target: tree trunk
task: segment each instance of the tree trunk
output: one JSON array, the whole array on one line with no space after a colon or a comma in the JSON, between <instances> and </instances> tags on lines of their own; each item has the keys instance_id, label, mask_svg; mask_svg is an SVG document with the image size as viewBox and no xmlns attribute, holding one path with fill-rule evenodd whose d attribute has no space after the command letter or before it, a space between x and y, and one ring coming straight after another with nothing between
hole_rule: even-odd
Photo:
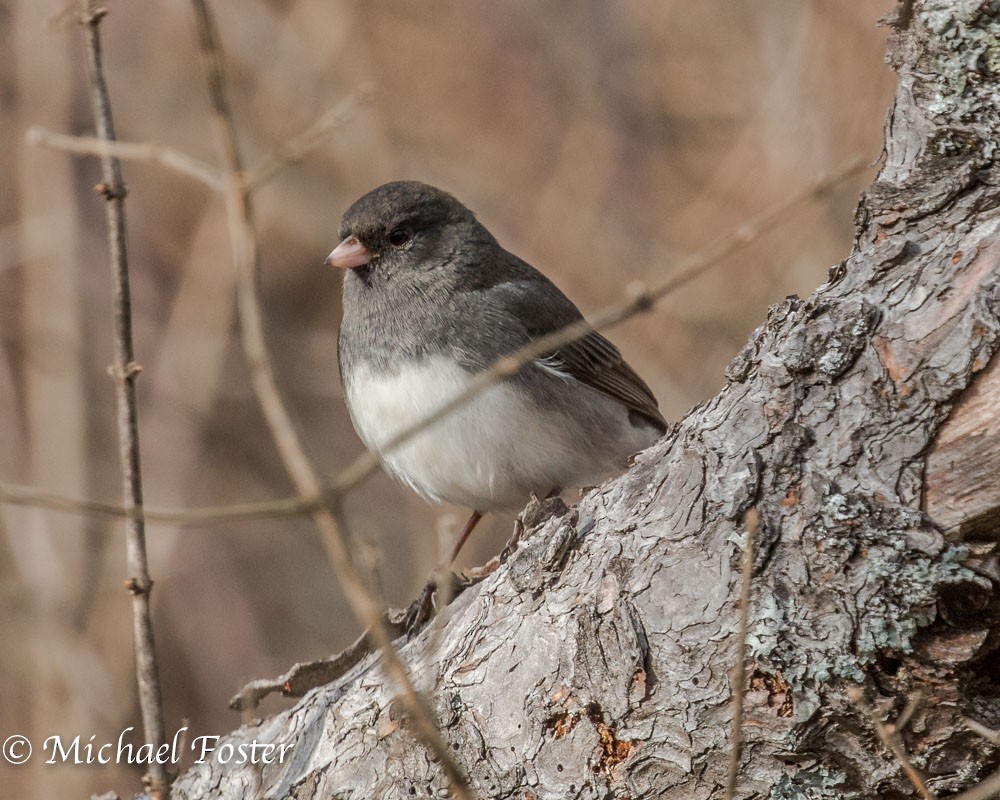
<instances>
[{"instance_id":1,"label":"tree trunk","mask_svg":"<svg viewBox=\"0 0 1000 800\"><path fill-rule=\"evenodd\" d=\"M900 84L886 128L884 165L858 207L853 253L807 301L792 297L776 305L726 372L728 383L718 396L695 409L620 478L588 493L571 511L555 508L501 569L453 602L446 625L434 625L401 651L474 791L483 798L721 798L732 744L732 668L737 658L744 511L754 506L760 514L749 615L743 748L736 797L902 797L916 794L899 761L877 738L867 706L891 721L911 704L900 730L906 751L931 791L944 795L974 785L1000 762L997 747L966 728L964 717L1000 728L1000 602L997 598L997 476L980 465L1000 451L1000 367L994 364L974 403L964 403L934 448L948 415L1000 345L1000 270L997 76L1000 71L1000 14L995 3L928 1L902 4L891 21L890 58ZM289 759L269 766L204 763L175 783L175 797L446 797L444 775L406 724L376 657L368 656L333 684L312 691L295 708L232 733L228 741L290 743ZM854 684L864 687L864 703L847 699ZM962 475L961 491L941 488Z\"/></svg>"}]
</instances>

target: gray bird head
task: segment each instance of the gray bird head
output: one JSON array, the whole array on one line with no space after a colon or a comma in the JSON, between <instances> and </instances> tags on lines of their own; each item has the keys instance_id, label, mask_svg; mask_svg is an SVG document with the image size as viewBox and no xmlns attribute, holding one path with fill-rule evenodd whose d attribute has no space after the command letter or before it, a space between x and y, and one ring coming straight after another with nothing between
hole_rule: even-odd
<instances>
[{"instance_id":1,"label":"gray bird head","mask_svg":"<svg viewBox=\"0 0 1000 800\"><path fill-rule=\"evenodd\" d=\"M402 273L425 270L440 270L454 264L461 251L474 242L492 241L492 236L477 222L473 213L448 193L428 185L412 181L399 181L382 185L357 200L345 213L339 231L341 242L330 254L326 261L328 265L377 276L382 282Z\"/></svg>"}]
</instances>

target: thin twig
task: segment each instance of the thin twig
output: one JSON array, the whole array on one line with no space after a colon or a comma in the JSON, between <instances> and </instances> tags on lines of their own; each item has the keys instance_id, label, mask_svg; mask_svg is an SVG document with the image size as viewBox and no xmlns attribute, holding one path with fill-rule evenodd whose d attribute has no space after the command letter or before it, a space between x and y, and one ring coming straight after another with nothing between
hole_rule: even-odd
<instances>
[{"instance_id":1,"label":"thin twig","mask_svg":"<svg viewBox=\"0 0 1000 800\"><path fill-rule=\"evenodd\" d=\"M1000 745L1000 731L994 730L972 719L966 718L964 722L967 728L983 738L995 744Z\"/></svg>"},{"instance_id":2,"label":"thin twig","mask_svg":"<svg viewBox=\"0 0 1000 800\"><path fill-rule=\"evenodd\" d=\"M271 180L276 174L286 167L299 161L324 141L328 133L343 127L354 119L360 109L371 103L375 93L372 87L364 86L354 95L346 98L324 112L304 131L279 146L274 152L263 158L261 162L247 172L244 178L244 182L247 188L252 191Z\"/></svg>"},{"instance_id":3,"label":"thin twig","mask_svg":"<svg viewBox=\"0 0 1000 800\"><path fill-rule=\"evenodd\" d=\"M916 690L909 694L906 705L894 722L887 726L891 732L897 732L903 730L907 726L913 715L922 704L924 698L922 691Z\"/></svg>"},{"instance_id":4,"label":"thin twig","mask_svg":"<svg viewBox=\"0 0 1000 800\"><path fill-rule=\"evenodd\" d=\"M185 526L196 526L222 522L238 522L310 515L324 504L318 500L306 501L294 497L254 503L202 507L194 509L142 507L141 514L147 524L156 523ZM120 504L71 497L27 486L0 482L0 503L48 509L62 512L119 518L129 518L138 516L140 512L135 509L129 509Z\"/></svg>"},{"instance_id":5,"label":"thin twig","mask_svg":"<svg viewBox=\"0 0 1000 800\"><path fill-rule=\"evenodd\" d=\"M308 501L319 499L323 493L322 483L303 448L279 393L265 339L263 320L259 302L258 252L250 190L244 179L245 172L233 117L226 93L226 85L217 28L205 0L192 0L202 59L206 74L214 123L229 179L226 202L231 241L238 275L237 300L243 349L249 364L252 384L281 457L301 499ZM370 630L382 653L384 669L402 691L401 700L409 713L414 728L434 754L450 781L453 794L460 798L472 798L465 778L440 735L426 704L418 694L382 623L379 606L366 588L353 564L344 539L344 518L339 504L334 503L330 509L320 507L311 515L320 532L339 582L356 615Z\"/></svg>"},{"instance_id":6,"label":"thin twig","mask_svg":"<svg viewBox=\"0 0 1000 800\"><path fill-rule=\"evenodd\" d=\"M853 159L827 177L822 177L807 189L757 216L717 242L711 250L700 253L677 269L676 274L654 288L634 296L622 304L607 309L593 318L593 328L603 330L649 310L660 300L695 279L751 243L785 219L791 209L827 191L864 168L863 160ZM498 361L488 370L473 379L464 392L390 441L381 451L386 454L439 421L443 417L474 399L479 393L503 378L513 374L531 360L587 332L591 327L583 323L575 323ZM322 504L317 495L307 498L289 498L258 503L190 510L180 509L147 509L147 520L175 524L193 524L282 517L310 514ZM86 501L10 484L0 484L0 501L77 513L92 513L127 516L128 512L121 507L93 501ZM365 451L325 487L332 498L341 497L372 475L379 466L379 458Z\"/></svg>"},{"instance_id":7,"label":"thin twig","mask_svg":"<svg viewBox=\"0 0 1000 800\"><path fill-rule=\"evenodd\" d=\"M923 800L937 800L935 795L927 786L921 773L910 760L899 732L901 726L897 724L886 724L882 722L877 711L865 702L863 689L857 685L847 690L847 696L854 703L869 717L881 742L893 755L912 785Z\"/></svg>"},{"instance_id":8,"label":"thin twig","mask_svg":"<svg viewBox=\"0 0 1000 800\"><path fill-rule=\"evenodd\" d=\"M130 512L125 525L129 578L126 585L132 596L134 646L139 696L145 742L157 753L166 740L162 704L150 609L151 578L149 573L145 540L135 380L141 370L135 362L132 334L130 291L124 208L125 188L119 160L105 152L101 157L102 182L96 189L104 197L112 278L115 324L114 346L115 360L110 370L115 381L120 458L122 462L124 505ZM85 38L91 98L98 138L113 142L115 135L109 95L103 72L99 22L107 12L92 0L80 0L81 20ZM144 778L150 796L157 800L168 797L169 777L164 764L152 758Z\"/></svg>"},{"instance_id":9,"label":"thin twig","mask_svg":"<svg viewBox=\"0 0 1000 800\"><path fill-rule=\"evenodd\" d=\"M120 159L157 163L195 179L216 191L224 190L224 176L216 169L180 151L155 143L141 143L108 141L95 137L74 136L53 132L39 126L33 126L25 133L25 139L28 144L82 155L109 156Z\"/></svg>"},{"instance_id":10,"label":"thin twig","mask_svg":"<svg viewBox=\"0 0 1000 800\"><path fill-rule=\"evenodd\" d=\"M724 796L725 800L732 800L735 792L742 749L742 733L746 648L747 634L753 572L754 552L754 543L760 526L760 516L757 508L749 508L744 516L744 527L746 534L746 541L743 555L741 598L736 660L731 672L731 685L733 689L733 720L732 739L727 776L727 782Z\"/></svg>"},{"instance_id":11,"label":"thin twig","mask_svg":"<svg viewBox=\"0 0 1000 800\"><path fill-rule=\"evenodd\" d=\"M463 774L453 758L434 721L434 715L425 698L416 689L405 666L394 647L384 624L382 610L364 584L350 557L345 541L350 539L348 523L341 503L335 502L329 509L314 515L327 548L335 552L337 563L349 564L349 569L338 575L341 585L357 614L365 623L377 646L382 651L385 670L403 693L401 698L418 735L434 752L452 783L451 789L456 797L472 800L474 796Z\"/></svg>"},{"instance_id":12,"label":"thin twig","mask_svg":"<svg viewBox=\"0 0 1000 800\"><path fill-rule=\"evenodd\" d=\"M953 800L990 800L1000 795L1000 770L980 783L963 793L951 799ZM967 718L963 721L967 728L992 743L1000 745L1000 731L990 728L975 720Z\"/></svg>"},{"instance_id":13,"label":"thin twig","mask_svg":"<svg viewBox=\"0 0 1000 800\"><path fill-rule=\"evenodd\" d=\"M78 136L57 133L40 126L32 126L25 134L25 143L80 155L112 156L122 159L156 163L197 180L215 191L222 193L227 191L226 175L212 166L176 149L154 142L109 142L96 137ZM242 182L248 190L253 191L269 181L284 168L299 161L323 142L327 134L346 125L356 117L359 110L372 102L375 93L372 87L363 87L356 94L342 100L319 116L304 131L282 144L246 173Z\"/></svg>"},{"instance_id":14,"label":"thin twig","mask_svg":"<svg viewBox=\"0 0 1000 800\"><path fill-rule=\"evenodd\" d=\"M1000 770L967 791L953 797L949 800L995 800L1000 794Z\"/></svg>"}]
</instances>

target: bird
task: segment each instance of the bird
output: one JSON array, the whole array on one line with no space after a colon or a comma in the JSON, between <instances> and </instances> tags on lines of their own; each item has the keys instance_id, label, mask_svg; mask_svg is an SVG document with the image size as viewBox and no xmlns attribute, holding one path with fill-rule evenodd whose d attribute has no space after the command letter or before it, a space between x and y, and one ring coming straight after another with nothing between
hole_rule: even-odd
<instances>
[{"instance_id":1,"label":"bird","mask_svg":"<svg viewBox=\"0 0 1000 800\"><path fill-rule=\"evenodd\" d=\"M375 188L355 201L344 213L338 232L340 241L326 259L326 265L343 270L343 311L336 350L345 401L356 432L388 472L428 501L465 506L473 512L452 548L452 561L484 513L517 511L529 500L596 483L627 468L629 457L653 444L667 429L653 392L623 358L618 348L586 322L576 305L545 275L503 247L471 211L448 192L417 181L394 181ZM504 378L396 448L385 447L395 437L465 391L476 376L535 340L574 324L585 326L581 336L527 361L516 374Z\"/></svg>"}]
</instances>

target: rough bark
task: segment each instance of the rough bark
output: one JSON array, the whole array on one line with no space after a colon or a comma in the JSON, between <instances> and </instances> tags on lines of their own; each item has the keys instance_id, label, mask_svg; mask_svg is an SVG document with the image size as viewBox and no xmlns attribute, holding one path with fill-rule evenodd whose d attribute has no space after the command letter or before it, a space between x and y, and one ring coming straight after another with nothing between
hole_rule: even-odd
<instances>
[{"instance_id":1,"label":"rough bark","mask_svg":"<svg viewBox=\"0 0 1000 800\"><path fill-rule=\"evenodd\" d=\"M937 434L927 458L923 509L951 539L995 539L1000 536L1000 418L1000 358L993 358L990 364L965 392L949 418Z\"/></svg>"},{"instance_id":2,"label":"rough bark","mask_svg":"<svg viewBox=\"0 0 1000 800\"><path fill-rule=\"evenodd\" d=\"M750 616L744 736L737 797L902 797L914 794L896 759L877 741L870 718L846 696L846 688L860 683L870 704L892 720L918 689L922 695L901 735L912 760L940 796L973 785L1000 763L998 748L965 728L964 716L1000 728L1000 623L993 523L976 530L986 540L960 544L961 525L922 511L927 455L950 412L1000 345L1000 261L996 81L1000 68L1000 12L995 3L928 1L899 6L889 47L900 85L886 128L885 164L859 205L853 253L807 301L792 297L775 306L728 369L726 388L675 426L621 478L590 492L571 510L554 509L502 569L455 600L446 624L402 647L403 658L433 702L440 726L478 796L494 798L720 798L731 744L731 669L736 655L743 511L754 505L761 515ZM445 796L446 780L409 729L376 658L367 657L337 682L313 691L291 710L233 732L228 741L293 743L291 760L266 766L207 763L191 769L173 787L176 798ZM981 418L995 420L1000 398L993 382ZM997 479L969 463L951 466L986 484Z\"/></svg>"}]
</instances>

